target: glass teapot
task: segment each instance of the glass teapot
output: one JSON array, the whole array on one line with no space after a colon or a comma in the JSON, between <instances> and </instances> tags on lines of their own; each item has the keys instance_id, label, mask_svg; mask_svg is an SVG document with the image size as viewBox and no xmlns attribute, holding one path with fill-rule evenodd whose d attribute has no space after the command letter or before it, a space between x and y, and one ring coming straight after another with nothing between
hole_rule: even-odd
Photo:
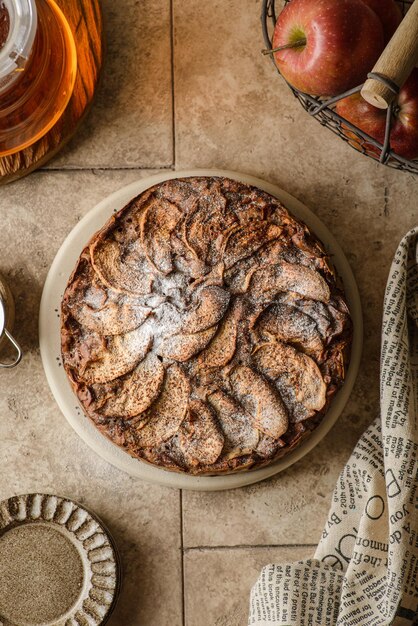
<instances>
[{"instance_id":1,"label":"glass teapot","mask_svg":"<svg viewBox=\"0 0 418 626\"><path fill-rule=\"evenodd\" d=\"M0 0L0 158L15 153L33 144L50 130L62 115L72 95L77 69L77 61L75 43L71 29L62 11L54 0Z\"/></svg>"}]
</instances>

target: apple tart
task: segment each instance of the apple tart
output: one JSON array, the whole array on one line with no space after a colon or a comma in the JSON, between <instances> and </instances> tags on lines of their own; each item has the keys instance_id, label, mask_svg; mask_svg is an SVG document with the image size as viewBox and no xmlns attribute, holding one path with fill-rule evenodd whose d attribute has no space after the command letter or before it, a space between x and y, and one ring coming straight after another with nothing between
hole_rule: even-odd
<instances>
[{"instance_id":1,"label":"apple tart","mask_svg":"<svg viewBox=\"0 0 418 626\"><path fill-rule=\"evenodd\" d=\"M321 422L331 400L343 382L352 334L350 315L327 254L318 239L275 198L261 190L230 179L214 177L195 177L165 181L145 191L112 217L84 249L68 283L62 302L62 358L69 380L85 412L99 430L134 457L167 469L194 474L217 474L262 467L292 450Z\"/></svg>"}]
</instances>

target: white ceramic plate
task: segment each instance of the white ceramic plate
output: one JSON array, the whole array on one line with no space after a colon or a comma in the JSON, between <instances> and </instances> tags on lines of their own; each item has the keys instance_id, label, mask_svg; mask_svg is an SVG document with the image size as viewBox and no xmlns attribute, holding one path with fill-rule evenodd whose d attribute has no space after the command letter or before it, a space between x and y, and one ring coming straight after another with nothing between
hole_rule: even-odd
<instances>
[{"instance_id":1,"label":"white ceramic plate","mask_svg":"<svg viewBox=\"0 0 418 626\"><path fill-rule=\"evenodd\" d=\"M52 264L45 283L40 310L40 347L44 368L51 390L62 412L78 434L95 452L115 466L138 478L167 486L195 490L222 490L240 487L263 480L287 468L309 452L327 433L337 420L349 397L358 371L362 347L362 317L360 299L356 283L348 262L339 245L323 223L303 204L278 187L249 175L220 170L194 170L160 174L132 183L107 197L88 213L72 230L60 248ZM101 228L111 215L123 207L134 197L153 185L172 178L196 176L227 176L228 177L257 187L276 197L298 218L305 222L324 244L343 283L354 325L354 333L351 359L344 385L333 401L328 412L321 423L306 441L282 459L264 468L230 475L209 477L198 477L172 472L149 465L132 457L101 434L84 414L68 382L60 356L60 313L61 300L69 277L81 252L94 233Z\"/></svg>"}]
</instances>

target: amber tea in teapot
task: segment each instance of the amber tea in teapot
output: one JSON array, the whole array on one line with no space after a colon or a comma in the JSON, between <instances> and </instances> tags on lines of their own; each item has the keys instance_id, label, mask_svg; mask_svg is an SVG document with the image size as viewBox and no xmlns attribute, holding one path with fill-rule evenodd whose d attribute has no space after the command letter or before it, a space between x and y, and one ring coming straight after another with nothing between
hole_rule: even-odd
<instances>
[{"instance_id":1,"label":"amber tea in teapot","mask_svg":"<svg viewBox=\"0 0 418 626\"><path fill-rule=\"evenodd\" d=\"M53 0L0 0L0 157L7 156L33 144L48 132L61 117L72 95L77 69L76 48L71 28L58 4Z\"/></svg>"}]
</instances>

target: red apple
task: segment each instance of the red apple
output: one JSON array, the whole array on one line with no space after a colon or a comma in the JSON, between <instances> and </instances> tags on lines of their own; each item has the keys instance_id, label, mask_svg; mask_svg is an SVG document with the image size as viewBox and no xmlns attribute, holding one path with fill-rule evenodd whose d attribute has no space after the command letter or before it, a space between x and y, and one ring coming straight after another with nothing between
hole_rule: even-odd
<instances>
[{"instance_id":1,"label":"red apple","mask_svg":"<svg viewBox=\"0 0 418 626\"><path fill-rule=\"evenodd\" d=\"M299 90L317 96L334 96L362 83L382 51L384 46L383 27L375 12L361 0L291 0L280 14L276 24L273 39L273 48L294 43L301 40L307 42L296 47L285 49L275 53L275 61L281 73L290 84Z\"/></svg>"},{"instance_id":2,"label":"red apple","mask_svg":"<svg viewBox=\"0 0 418 626\"><path fill-rule=\"evenodd\" d=\"M399 155L408 159L418 158L418 69L414 69L399 94L394 110L390 135L391 148ZM337 103L336 110L339 115L381 143L385 140L386 110L379 109L369 104L358 94L345 98ZM375 155L379 152L372 144L365 142L363 146L367 152ZM346 136L350 138L350 143L359 150L361 146L358 140L352 141L354 134L347 129Z\"/></svg>"},{"instance_id":3,"label":"red apple","mask_svg":"<svg viewBox=\"0 0 418 626\"><path fill-rule=\"evenodd\" d=\"M382 23L385 43L388 42L396 30L402 20L402 13L398 4L393 0L363 0L377 15Z\"/></svg>"}]
</instances>

